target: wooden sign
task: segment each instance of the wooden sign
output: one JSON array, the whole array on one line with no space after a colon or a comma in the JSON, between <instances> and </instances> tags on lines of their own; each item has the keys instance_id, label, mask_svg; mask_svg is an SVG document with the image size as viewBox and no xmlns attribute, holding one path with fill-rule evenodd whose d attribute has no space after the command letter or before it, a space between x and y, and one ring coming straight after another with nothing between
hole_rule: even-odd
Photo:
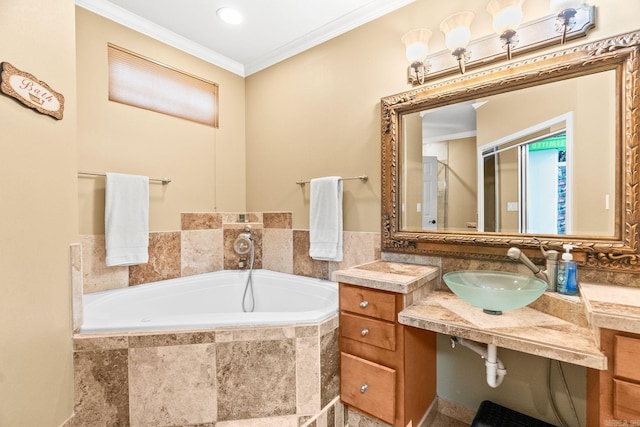
<instances>
[{"instance_id":1,"label":"wooden sign","mask_svg":"<svg viewBox=\"0 0 640 427\"><path fill-rule=\"evenodd\" d=\"M2 66L0 90L5 94L14 98L23 104L43 114L49 115L59 120L63 119L64 99L63 95L56 92L45 83L39 80L32 75L16 68L7 62L2 62Z\"/></svg>"}]
</instances>

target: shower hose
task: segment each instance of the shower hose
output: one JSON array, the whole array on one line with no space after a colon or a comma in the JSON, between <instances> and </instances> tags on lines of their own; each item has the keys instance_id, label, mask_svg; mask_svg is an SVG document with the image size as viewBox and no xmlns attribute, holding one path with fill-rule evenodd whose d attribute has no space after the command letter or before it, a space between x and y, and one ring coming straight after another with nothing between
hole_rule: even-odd
<instances>
[{"instance_id":1,"label":"shower hose","mask_svg":"<svg viewBox=\"0 0 640 427\"><path fill-rule=\"evenodd\" d=\"M250 255L248 268L247 282L246 280L242 301L242 308L244 312L253 312L255 308L255 303L253 287L252 278L252 273L254 262L254 248L253 239L249 238L250 251ZM250 294L250 305L247 309L247 295Z\"/></svg>"}]
</instances>

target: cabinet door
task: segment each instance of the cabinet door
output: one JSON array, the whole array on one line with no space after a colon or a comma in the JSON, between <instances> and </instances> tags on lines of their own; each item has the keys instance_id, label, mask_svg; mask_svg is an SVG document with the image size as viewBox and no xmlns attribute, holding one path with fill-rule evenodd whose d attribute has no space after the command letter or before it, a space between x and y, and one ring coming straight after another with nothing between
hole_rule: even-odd
<instances>
[{"instance_id":1,"label":"cabinet door","mask_svg":"<svg viewBox=\"0 0 640 427\"><path fill-rule=\"evenodd\" d=\"M396 395L395 393L396 371L392 369L346 353L341 353L341 377L340 394L343 402L378 418L390 424L394 424Z\"/></svg>"}]
</instances>

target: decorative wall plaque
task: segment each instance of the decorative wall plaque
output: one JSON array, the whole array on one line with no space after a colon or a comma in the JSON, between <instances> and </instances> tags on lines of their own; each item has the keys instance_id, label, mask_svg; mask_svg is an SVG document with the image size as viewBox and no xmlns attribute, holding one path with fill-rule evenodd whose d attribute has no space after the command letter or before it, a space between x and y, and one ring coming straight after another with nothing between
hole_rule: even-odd
<instances>
[{"instance_id":1,"label":"decorative wall plaque","mask_svg":"<svg viewBox=\"0 0 640 427\"><path fill-rule=\"evenodd\" d=\"M59 120L63 119L64 101L64 96L56 92L52 89L44 82L39 80L34 76L18 69L7 62L1 62L2 68L0 90L5 94L14 98L23 104L43 114L49 115Z\"/></svg>"}]
</instances>

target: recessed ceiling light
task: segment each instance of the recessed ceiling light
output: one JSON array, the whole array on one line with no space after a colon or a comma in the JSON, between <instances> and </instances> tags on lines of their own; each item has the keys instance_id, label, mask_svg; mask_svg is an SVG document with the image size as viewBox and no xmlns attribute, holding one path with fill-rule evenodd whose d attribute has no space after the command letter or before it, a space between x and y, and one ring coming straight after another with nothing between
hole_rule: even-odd
<instances>
[{"instance_id":1,"label":"recessed ceiling light","mask_svg":"<svg viewBox=\"0 0 640 427\"><path fill-rule=\"evenodd\" d=\"M234 25L238 25L243 21L243 17L241 13L237 10L230 7L223 7L217 10L217 15L223 22Z\"/></svg>"}]
</instances>

